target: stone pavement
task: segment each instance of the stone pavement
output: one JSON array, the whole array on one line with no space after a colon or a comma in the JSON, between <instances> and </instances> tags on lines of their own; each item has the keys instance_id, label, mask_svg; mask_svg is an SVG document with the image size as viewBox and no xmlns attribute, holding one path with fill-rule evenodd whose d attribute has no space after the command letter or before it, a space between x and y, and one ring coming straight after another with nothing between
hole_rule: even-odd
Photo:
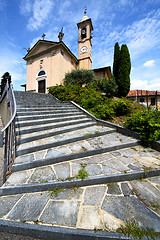
<instances>
[{"instance_id":1,"label":"stone pavement","mask_svg":"<svg viewBox=\"0 0 160 240\"><path fill-rule=\"evenodd\" d=\"M155 231L160 232L160 156L159 152L152 149L142 147L137 139L117 133L113 127L108 125L99 125L92 119L79 109L69 103L63 103L59 102L48 95L26 93L16 92L17 110L17 156L12 168L13 172L5 183L0 189L0 232L3 223L20 224L19 228L23 226L31 226L36 228L49 227L53 232L50 239L121 239L121 236L115 233L117 228L125 224L126 220L135 219L141 227L142 226L153 228ZM62 231L69 231L76 234L76 238L67 235ZM94 232L95 228L103 231L102 235ZM57 230L64 233L58 238L56 234ZM81 230L89 230L89 232L83 232L81 237ZM44 235L36 235L45 240ZM46 235L46 240L51 235ZM40 103L41 98L44 100ZM56 229L60 226L60 230Z\"/></svg>"}]
</instances>

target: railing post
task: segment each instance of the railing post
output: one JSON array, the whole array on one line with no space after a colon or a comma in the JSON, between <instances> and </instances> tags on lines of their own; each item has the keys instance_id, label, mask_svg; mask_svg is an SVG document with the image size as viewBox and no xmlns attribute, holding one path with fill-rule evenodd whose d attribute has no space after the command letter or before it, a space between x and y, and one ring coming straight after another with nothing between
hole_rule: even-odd
<instances>
[{"instance_id":1,"label":"railing post","mask_svg":"<svg viewBox=\"0 0 160 240\"><path fill-rule=\"evenodd\" d=\"M3 132L1 132L0 135L0 147L3 147Z\"/></svg>"}]
</instances>

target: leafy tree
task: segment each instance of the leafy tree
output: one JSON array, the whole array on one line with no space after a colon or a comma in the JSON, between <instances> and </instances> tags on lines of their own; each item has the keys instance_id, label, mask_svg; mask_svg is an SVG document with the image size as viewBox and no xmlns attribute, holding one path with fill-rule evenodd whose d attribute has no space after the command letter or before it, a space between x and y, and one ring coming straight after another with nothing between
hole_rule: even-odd
<instances>
[{"instance_id":1,"label":"leafy tree","mask_svg":"<svg viewBox=\"0 0 160 240\"><path fill-rule=\"evenodd\" d=\"M2 95L4 89L8 78L9 84L11 83L11 76L9 72L6 72L6 74L5 72L1 78L1 91L0 95Z\"/></svg>"},{"instance_id":2,"label":"leafy tree","mask_svg":"<svg viewBox=\"0 0 160 240\"><path fill-rule=\"evenodd\" d=\"M121 53L120 48L118 43L117 41L114 47L114 55L113 70L113 74L115 78L117 84L117 82L119 69L120 57L120 51Z\"/></svg>"},{"instance_id":3,"label":"leafy tree","mask_svg":"<svg viewBox=\"0 0 160 240\"><path fill-rule=\"evenodd\" d=\"M118 91L118 87L114 78L109 79L105 78L104 78L102 82L102 86L103 90L106 94L106 97L111 97L116 96L116 95Z\"/></svg>"},{"instance_id":4,"label":"leafy tree","mask_svg":"<svg viewBox=\"0 0 160 240\"><path fill-rule=\"evenodd\" d=\"M124 44L121 46L120 59L118 73L118 77L117 81L118 87L118 96L121 97L126 97L126 96L130 90L130 75L131 65L130 56L128 48L126 44Z\"/></svg>"},{"instance_id":5,"label":"leafy tree","mask_svg":"<svg viewBox=\"0 0 160 240\"><path fill-rule=\"evenodd\" d=\"M88 85L87 84L94 80L95 76L94 77L94 72L91 70L87 70L84 69L80 70L73 70L69 73L67 73L65 74L64 85L77 85L82 86L84 84Z\"/></svg>"}]
</instances>

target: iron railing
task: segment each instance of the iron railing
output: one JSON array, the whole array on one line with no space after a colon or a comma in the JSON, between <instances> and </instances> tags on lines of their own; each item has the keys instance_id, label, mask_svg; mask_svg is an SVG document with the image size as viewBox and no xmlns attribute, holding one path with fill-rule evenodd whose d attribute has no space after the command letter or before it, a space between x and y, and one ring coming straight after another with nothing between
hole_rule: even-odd
<instances>
[{"instance_id":1,"label":"iron railing","mask_svg":"<svg viewBox=\"0 0 160 240\"><path fill-rule=\"evenodd\" d=\"M10 107L11 113L11 119L1 131L0 136L0 147L3 147L4 144L4 160L3 179L3 184L6 180L6 176L10 171L15 158L16 142L15 126L16 108L16 102L14 94L13 87L7 80L2 96L0 99L0 102L1 104L5 97L7 97L7 107Z\"/></svg>"}]
</instances>

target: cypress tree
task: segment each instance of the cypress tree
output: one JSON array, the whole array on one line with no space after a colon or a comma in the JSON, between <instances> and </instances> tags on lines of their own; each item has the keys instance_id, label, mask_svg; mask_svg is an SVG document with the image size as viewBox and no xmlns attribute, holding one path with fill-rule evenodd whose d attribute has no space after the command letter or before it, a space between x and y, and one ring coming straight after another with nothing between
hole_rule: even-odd
<instances>
[{"instance_id":1,"label":"cypress tree","mask_svg":"<svg viewBox=\"0 0 160 240\"><path fill-rule=\"evenodd\" d=\"M120 48L118 43L117 41L114 47L114 55L113 70L113 74L116 81L117 84L118 76L119 67L120 57Z\"/></svg>"},{"instance_id":2,"label":"cypress tree","mask_svg":"<svg viewBox=\"0 0 160 240\"><path fill-rule=\"evenodd\" d=\"M130 77L131 65L130 56L128 48L126 44L124 44L121 46L120 57L119 65L118 76L117 82L118 86L118 96L121 97L126 97L126 96L130 90Z\"/></svg>"},{"instance_id":3,"label":"cypress tree","mask_svg":"<svg viewBox=\"0 0 160 240\"><path fill-rule=\"evenodd\" d=\"M0 95L2 95L4 89L8 78L9 85L11 82L11 76L9 72L6 72L6 74L5 72L1 78L1 88Z\"/></svg>"}]
</instances>

